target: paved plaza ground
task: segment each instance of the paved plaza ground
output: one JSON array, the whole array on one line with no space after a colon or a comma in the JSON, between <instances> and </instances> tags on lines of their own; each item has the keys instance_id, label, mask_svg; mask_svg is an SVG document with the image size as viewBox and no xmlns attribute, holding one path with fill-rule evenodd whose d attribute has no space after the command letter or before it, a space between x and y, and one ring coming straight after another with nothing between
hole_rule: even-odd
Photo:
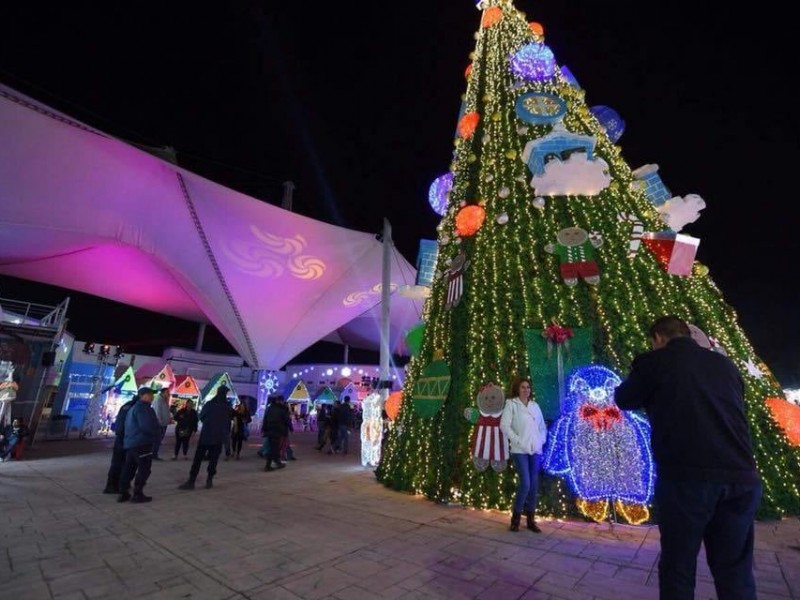
<instances>
[{"instance_id":1,"label":"paved plaza ground","mask_svg":"<svg viewBox=\"0 0 800 600\"><path fill-rule=\"evenodd\" d=\"M326 456L313 449L313 433L295 434L298 459L283 470L265 474L252 446L241 461L221 462L213 490L177 491L188 472L190 460L156 462L146 492L155 498L150 505L117 504L115 497L101 494L110 455L110 440L43 442L27 449L23 461L0 463L0 598L17 600L110 598L330 600L461 598L496 599L657 599L658 531L653 527L544 521L542 534L507 532L507 514L437 505L421 498L389 490L377 483L371 470L361 468L356 451L347 456ZM760 600L800 599L800 519L757 524L756 574ZM696 598L716 598L707 569L701 558Z\"/></svg>"}]
</instances>

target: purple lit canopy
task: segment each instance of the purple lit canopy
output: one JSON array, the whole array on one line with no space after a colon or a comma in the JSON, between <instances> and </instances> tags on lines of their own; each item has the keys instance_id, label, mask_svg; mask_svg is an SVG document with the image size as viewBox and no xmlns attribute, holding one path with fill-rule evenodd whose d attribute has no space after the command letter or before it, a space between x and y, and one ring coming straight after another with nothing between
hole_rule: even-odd
<instances>
[{"instance_id":1,"label":"purple lit canopy","mask_svg":"<svg viewBox=\"0 0 800 600\"><path fill-rule=\"evenodd\" d=\"M372 233L353 231L298 215L226 188L93 129L0 84L0 273L81 291L164 314L214 325L252 367L278 369L307 347L326 337L362 348L379 349L382 245ZM391 351L408 354L402 342L405 331L420 320L421 301L392 295ZM391 278L393 290L415 282L416 270L394 249Z\"/></svg>"}]
</instances>

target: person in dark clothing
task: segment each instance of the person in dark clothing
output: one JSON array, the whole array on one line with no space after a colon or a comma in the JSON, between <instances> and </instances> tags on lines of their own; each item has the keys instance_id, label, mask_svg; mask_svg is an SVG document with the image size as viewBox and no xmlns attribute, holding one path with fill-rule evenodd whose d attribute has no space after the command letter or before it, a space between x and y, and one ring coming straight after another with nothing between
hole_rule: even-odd
<instances>
[{"instance_id":1,"label":"person in dark clothing","mask_svg":"<svg viewBox=\"0 0 800 600\"><path fill-rule=\"evenodd\" d=\"M249 437L249 425L252 420L250 413L245 402L240 402L232 412L232 424L231 432L232 452L236 460L239 460L242 447L244 443Z\"/></svg>"},{"instance_id":2,"label":"person in dark clothing","mask_svg":"<svg viewBox=\"0 0 800 600\"><path fill-rule=\"evenodd\" d=\"M24 439L29 433L28 427L24 423L23 419L19 418L13 420L11 425L7 426L0 438L0 462L4 461L9 457L13 456L13 452L17 446L22 443Z\"/></svg>"},{"instance_id":3,"label":"person in dark clothing","mask_svg":"<svg viewBox=\"0 0 800 600\"><path fill-rule=\"evenodd\" d=\"M352 425L353 413L349 396L345 396L344 401L338 408L338 414L336 418L338 429L336 437L336 450L341 452L346 455L349 449L349 435Z\"/></svg>"},{"instance_id":4,"label":"person in dark clothing","mask_svg":"<svg viewBox=\"0 0 800 600\"><path fill-rule=\"evenodd\" d=\"M260 448L257 452L258 456L265 458L269 455L269 438L266 432L267 419L267 415L271 406L271 402L274 397L270 396L267 400L262 421L261 428L262 444Z\"/></svg>"},{"instance_id":5,"label":"person in dark clothing","mask_svg":"<svg viewBox=\"0 0 800 600\"><path fill-rule=\"evenodd\" d=\"M116 416L113 427L115 434L115 439L112 454L111 464L107 476L107 482L103 493L108 494L120 494L119 484L126 457L124 446L125 420L128 412L139 399L138 393L133 398L121 406Z\"/></svg>"},{"instance_id":6,"label":"person in dark clothing","mask_svg":"<svg viewBox=\"0 0 800 600\"><path fill-rule=\"evenodd\" d=\"M328 426L329 416L328 418L327 410L325 405L319 405L317 409L317 430L318 434L317 439L317 448L320 452L326 443L326 434L329 435L329 432L326 431Z\"/></svg>"},{"instance_id":7,"label":"person in dark clothing","mask_svg":"<svg viewBox=\"0 0 800 600\"><path fill-rule=\"evenodd\" d=\"M227 401L228 388L223 385L218 388L215 396L204 404L199 416L199 420L202 424L199 440L191 467L188 481L180 485L178 489L189 490L194 489L196 479L199 473L202 462L207 455L209 463L207 469L206 488L212 488L217 465L223 444L230 435L230 407Z\"/></svg>"},{"instance_id":8,"label":"person in dark clothing","mask_svg":"<svg viewBox=\"0 0 800 600\"><path fill-rule=\"evenodd\" d=\"M175 413L174 419L176 423L175 428L176 443L174 453L173 460L177 459L182 448L184 459L187 459L188 448L192 435L198 431L198 414L194 407L192 400L187 400L182 408Z\"/></svg>"},{"instance_id":9,"label":"person in dark clothing","mask_svg":"<svg viewBox=\"0 0 800 600\"><path fill-rule=\"evenodd\" d=\"M271 398L269 411L267 413L264 420L264 430L269 439L269 454L266 460L265 471L271 471L286 467L285 463L281 461L281 445L282 439L288 436L291 424L290 412L282 394ZM275 467L271 466L275 462Z\"/></svg>"},{"instance_id":10,"label":"person in dark clothing","mask_svg":"<svg viewBox=\"0 0 800 600\"><path fill-rule=\"evenodd\" d=\"M119 486L120 494L118 498L119 503L129 501L137 503L151 502L152 498L143 494L143 490L151 471L154 444L161 436L161 427L155 412L151 405L154 398L154 391L146 386L138 390L139 400L129 410L125 418L123 444L126 454L125 463L120 480ZM130 493L130 484L133 479L135 474L133 497Z\"/></svg>"},{"instance_id":11,"label":"person in dark clothing","mask_svg":"<svg viewBox=\"0 0 800 600\"><path fill-rule=\"evenodd\" d=\"M645 409L652 427L651 444L658 475L655 492L661 542L659 566L659 586L661 599L694 599L697 556L702 542L705 546L707 558L719 599L756 599L753 565L754 519L762 489L753 454L744 402L744 384L737 368L727 357L698 345L692 338L687 324L673 315L657 319L650 329L653 350L635 358L629 377L616 389L615 402L624 410Z\"/></svg>"},{"instance_id":12,"label":"person in dark clothing","mask_svg":"<svg viewBox=\"0 0 800 600\"><path fill-rule=\"evenodd\" d=\"M337 442L338 438L339 418L339 407L341 404L341 400L335 400L333 407L329 407L327 425L326 430L327 432L324 437L324 444L318 449L323 450L326 444L329 444L327 454L338 453L338 446Z\"/></svg>"}]
</instances>

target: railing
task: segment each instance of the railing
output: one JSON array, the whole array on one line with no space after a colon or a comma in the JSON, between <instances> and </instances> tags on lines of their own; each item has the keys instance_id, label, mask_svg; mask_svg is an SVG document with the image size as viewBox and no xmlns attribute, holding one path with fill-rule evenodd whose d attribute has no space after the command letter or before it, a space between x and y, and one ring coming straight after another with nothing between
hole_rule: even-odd
<instances>
[{"instance_id":1,"label":"railing","mask_svg":"<svg viewBox=\"0 0 800 600\"><path fill-rule=\"evenodd\" d=\"M3 314L3 321L10 323L56 329L60 328L65 319L69 303L69 297L56 306L45 305L4 298L0 298L0 304Z\"/></svg>"}]
</instances>

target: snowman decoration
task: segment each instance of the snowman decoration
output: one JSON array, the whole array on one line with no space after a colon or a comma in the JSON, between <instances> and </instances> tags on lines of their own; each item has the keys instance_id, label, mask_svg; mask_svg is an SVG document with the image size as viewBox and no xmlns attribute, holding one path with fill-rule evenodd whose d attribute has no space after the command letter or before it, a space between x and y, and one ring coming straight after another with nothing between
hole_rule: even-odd
<instances>
[{"instance_id":1,"label":"snowman decoration","mask_svg":"<svg viewBox=\"0 0 800 600\"><path fill-rule=\"evenodd\" d=\"M602 237L598 234L594 233L590 235L587 231L579 227L570 227L561 230L557 235L557 243L545 245L545 252L556 255L560 260L560 272L565 285L572 287L577 285L579 277L583 278L586 283L592 285L598 284L600 280L600 273L596 258L596 253L595 249L602 245Z\"/></svg>"},{"instance_id":2,"label":"snowman decoration","mask_svg":"<svg viewBox=\"0 0 800 600\"><path fill-rule=\"evenodd\" d=\"M462 249L457 254L451 261L448 270L448 282L447 297L445 305L448 309L456 307L460 302L463 292L463 275L470 263Z\"/></svg>"},{"instance_id":3,"label":"snowman decoration","mask_svg":"<svg viewBox=\"0 0 800 600\"><path fill-rule=\"evenodd\" d=\"M484 471L490 465L497 473L505 470L509 456L508 442L500 429L500 422L505 403L505 395L502 388L494 384L489 384L481 388L477 396L478 411L471 408L465 409L465 418L476 423L471 442L471 451L473 463L478 471Z\"/></svg>"},{"instance_id":4,"label":"snowman decoration","mask_svg":"<svg viewBox=\"0 0 800 600\"><path fill-rule=\"evenodd\" d=\"M650 426L645 418L635 413L621 411L614 402L614 390L622 381L613 371L597 364L575 369L568 378L567 397L563 411L552 427L544 454L544 469L551 474L564 476L577 496L577 505L580 511L589 518L600 521L607 517L610 506L629 523L640 524L649 518L648 504L652 499L655 476L655 469L650 450Z\"/></svg>"}]
</instances>

